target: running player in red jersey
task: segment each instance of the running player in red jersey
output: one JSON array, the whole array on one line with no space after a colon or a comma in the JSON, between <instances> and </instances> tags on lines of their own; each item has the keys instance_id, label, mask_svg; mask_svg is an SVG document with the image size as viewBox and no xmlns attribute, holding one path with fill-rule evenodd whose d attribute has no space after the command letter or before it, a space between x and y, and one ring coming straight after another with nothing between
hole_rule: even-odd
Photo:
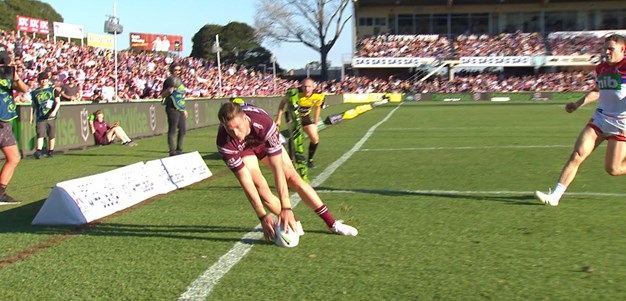
<instances>
[{"instance_id":1,"label":"running player in red jersey","mask_svg":"<svg viewBox=\"0 0 626 301\"><path fill-rule=\"evenodd\" d=\"M565 108L568 114L583 106L598 100L598 105L591 119L583 129L574 145L574 149L563 169L554 190L546 194L537 190L535 194L536 198L546 205L557 206L564 192L574 179L579 167L588 157L604 140L608 140L605 158L605 169L611 176L618 176L626 173L626 88L626 62L625 58L626 42L625 37L615 34L606 37L604 42L606 60L598 65L595 70L596 74L596 88L577 101L568 103Z\"/></svg>"},{"instance_id":2,"label":"running player in red jersey","mask_svg":"<svg viewBox=\"0 0 626 301\"><path fill-rule=\"evenodd\" d=\"M288 226L302 234L301 227L298 226L292 211L288 188L295 190L307 206L313 210L324 221L331 232L341 235L354 236L358 235L358 230L337 220L335 220L314 189L299 176L280 141L278 128L273 120L263 109L250 105L241 106L228 101L221 106L218 115L220 122L217 138L217 148L225 162L237 178L263 227L265 238L269 240L275 238L273 218L267 213L265 207L277 216L284 229ZM273 195L266 180L260 170L258 160L269 167L273 175L278 196Z\"/></svg>"}]
</instances>

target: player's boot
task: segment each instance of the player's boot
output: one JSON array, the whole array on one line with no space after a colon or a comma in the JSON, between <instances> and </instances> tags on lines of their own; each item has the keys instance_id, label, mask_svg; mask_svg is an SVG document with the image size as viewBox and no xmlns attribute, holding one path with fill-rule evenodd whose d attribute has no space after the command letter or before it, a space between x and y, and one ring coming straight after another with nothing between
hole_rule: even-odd
<instances>
[{"instance_id":1,"label":"player's boot","mask_svg":"<svg viewBox=\"0 0 626 301\"><path fill-rule=\"evenodd\" d=\"M17 204L21 203L21 201L13 198L5 193L5 194L0 195L0 204Z\"/></svg>"},{"instance_id":2,"label":"player's boot","mask_svg":"<svg viewBox=\"0 0 626 301\"><path fill-rule=\"evenodd\" d=\"M313 160L311 159L310 159L307 164L308 168L315 168L316 165L315 164Z\"/></svg>"},{"instance_id":3,"label":"player's boot","mask_svg":"<svg viewBox=\"0 0 626 301\"><path fill-rule=\"evenodd\" d=\"M535 192L535 197L545 205L556 206L559 204L559 199L554 196L553 194L549 193L548 194L538 191Z\"/></svg>"},{"instance_id":4,"label":"player's boot","mask_svg":"<svg viewBox=\"0 0 626 301\"><path fill-rule=\"evenodd\" d=\"M339 235L350 236L357 236L358 232L359 231L355 228L351 226L344 224L342 220L337 220L329 230L334 233Z\"/></svg>"}]
</instances>

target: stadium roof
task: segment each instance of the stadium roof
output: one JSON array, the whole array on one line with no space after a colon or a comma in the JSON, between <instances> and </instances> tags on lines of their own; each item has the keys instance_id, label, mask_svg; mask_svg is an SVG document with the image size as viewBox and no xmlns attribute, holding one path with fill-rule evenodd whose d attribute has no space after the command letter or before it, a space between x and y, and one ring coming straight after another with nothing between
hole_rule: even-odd
<instances>
[{"instance_id":1,"label":"stadium roof","mask_svg":"<svg viewBox=\"0 0 626 301\"><path fill-rule=\"evenodd\" d=\"M391 6L395 5L412 6L428 5L441 6L466 5L479 5L502 4L519 4L540 3L544 4L557 3L589 2L588 0L352 0L362 7L371 6ZM594 2L608 2L611 0L597 0Z\"/></svg>"}]
</instances>

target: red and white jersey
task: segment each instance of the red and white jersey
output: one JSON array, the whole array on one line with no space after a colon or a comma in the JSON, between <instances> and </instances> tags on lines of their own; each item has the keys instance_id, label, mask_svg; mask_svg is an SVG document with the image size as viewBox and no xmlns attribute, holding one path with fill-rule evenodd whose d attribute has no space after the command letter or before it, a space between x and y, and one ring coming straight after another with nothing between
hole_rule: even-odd
<instances>
[{"instance_id":1,"label":"red and white jersey","mask_svg":"<svg viewBox=\"0 0 626 301\"><path fill-rule=\"evenodd\" d=\"M223 125L220 125L216 141L218 151L229 168L233 171L237 171L243 168L244 164L242 158L244 154L253 154L270 156L281 155L283 146L280 141L279 131L273 119L263 110L257 107L250 105L243 105L242 109L247 119L250 123L250 132L243 141L239 141L229 135Z\"/></svg>"},{"instance_id":2,"label":"red and white jersey","mask_svg":"<svg viewBox=\"0 0 626 301\"><path fill-rule=\"evenodd\" d=\"M596 66L596 86L600 94L598 105L598 111L607 116L615 118L626 118L626 58L618 63L613 65L603 62Z\"/></svg>"}]
</instances>

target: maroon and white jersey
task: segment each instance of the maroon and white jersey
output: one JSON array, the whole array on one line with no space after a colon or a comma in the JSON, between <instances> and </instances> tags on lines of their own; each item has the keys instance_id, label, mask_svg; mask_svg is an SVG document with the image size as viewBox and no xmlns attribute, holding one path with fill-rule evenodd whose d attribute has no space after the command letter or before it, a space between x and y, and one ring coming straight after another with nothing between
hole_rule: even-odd
<instances>
[{"instance_id":1,"label":"maroon and white jersey","mask_svg":"<svg viewBox=\"0 0 626 301\"><path fill-rule=\"evenodd\" d=\"M218 151L229 168L233 171L237 171L243 168L244 164L242 160L242 156L255 154L260 159L266 156L273 156L282 154L282 146L278 129L273 119L263 110L257 107L249 105L243 105L242 109L246 117L250 122L250 133L245 137L244 141L238 141L229 135L223 125L220 125L216 141Z\"/></svg>"}]
</instances>

